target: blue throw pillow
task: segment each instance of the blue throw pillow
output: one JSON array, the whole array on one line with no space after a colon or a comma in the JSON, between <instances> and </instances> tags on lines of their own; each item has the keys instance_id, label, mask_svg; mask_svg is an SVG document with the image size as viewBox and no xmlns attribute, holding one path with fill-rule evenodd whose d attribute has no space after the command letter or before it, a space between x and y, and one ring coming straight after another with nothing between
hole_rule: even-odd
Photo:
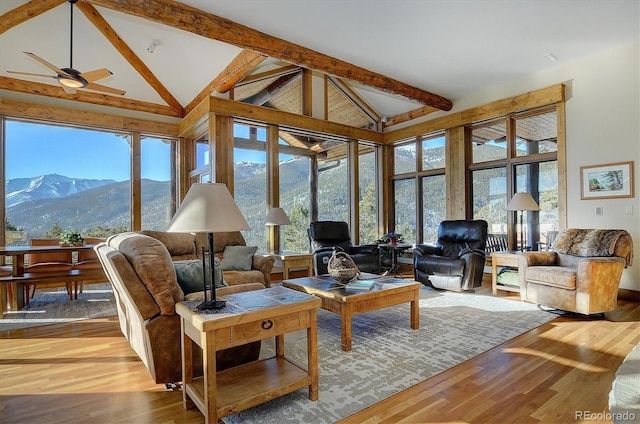
<instances>
[{"instance_id":1,"label":"blue throw pillow","mask_svg":"<svg viewBox=\"0 0 640 424\"><path fill-rule=\"evenodd\" d=\"M177 280L185 295L195 292L203 291L203 269L202 260L194 259L196 260L174 261L174 267L176 271ZM223 278L223 271L219 259L215 258L214 261L214 267L215 271L214 276L216 289L217 288L228 286L227 285ZM210 269L208 259L205 264L207 275L207 282Z\"/></svg>"},{"instance_id":2,"label":"blue throw pillow","mask_svg":"<svg viewBox=\"0 0 640 424\"><path fill-rule=\"evenodd\" d=\"M223 258L221 262L223 270L233 270L246 271L251 270L253 256L256 252L258 248L257 246L226 246L223 253Z\"/></svg>"}]
</instances>

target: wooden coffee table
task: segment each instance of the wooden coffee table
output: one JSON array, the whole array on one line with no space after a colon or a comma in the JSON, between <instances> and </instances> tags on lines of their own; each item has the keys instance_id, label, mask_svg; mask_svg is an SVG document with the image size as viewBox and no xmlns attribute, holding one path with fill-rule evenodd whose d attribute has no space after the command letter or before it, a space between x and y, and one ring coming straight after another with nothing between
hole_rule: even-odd
<instances>
[{"instance_id":1,"label":"wooden coffee table","mask_svg":"<svg viewBox=\"0 0 640 424\"><path fill-rule=\"evenodd\" d=\"M331 277L327 275L290 279L282 282L283 286L317 296L322 299L322 308L340 315L341 319L341 347L343 351L350 351L352 343L352 315L377 310L404 303L410 302L410 328L419 329L419 291L423 284L416 282L412 282L400 279L383 277L375 279L375 286L370 291L352 291L344 288Z\"/></svg>"}]
</instances>

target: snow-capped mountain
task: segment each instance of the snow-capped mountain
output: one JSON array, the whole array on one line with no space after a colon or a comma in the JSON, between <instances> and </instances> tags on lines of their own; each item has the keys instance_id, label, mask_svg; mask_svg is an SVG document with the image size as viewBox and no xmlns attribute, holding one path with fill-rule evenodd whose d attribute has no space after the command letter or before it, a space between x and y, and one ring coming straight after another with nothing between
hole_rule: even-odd
<instances>
[{"instance_id":1,"label":"snow-capped mountain","mask_svg":"<svg viewBox=\"0 0 640 424\"><path fill-rule=\"evenodd\" d=\"M50 174L27 178L22 178L12 179L7 181L5 190L6 196L6 206L10 207L27 201L59 198L91 189L115 182L114 180L82 179L77 179L55 174Z\"/></svg>"}]
</instances>

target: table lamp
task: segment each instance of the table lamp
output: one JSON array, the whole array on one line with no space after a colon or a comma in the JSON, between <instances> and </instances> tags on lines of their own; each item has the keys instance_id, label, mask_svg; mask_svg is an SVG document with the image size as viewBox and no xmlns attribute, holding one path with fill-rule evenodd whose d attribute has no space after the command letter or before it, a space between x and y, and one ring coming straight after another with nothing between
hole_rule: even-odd
<instances>
[{"instance_id":1,"label":"table lamp","mask_svg":"<svg viewBox=\"0 0 640 424\"><path fill-rule=\"evenodd\" d=\"M277 237L277 243L274 247L274 253L279 253L275 250L279 250L280 246L280 237L279 226L291 224L290 220L282 208L278 207L270 209L265 220L265 226L278 226Z\"/></svg>"},{"instance_id":2,"label":"table lamp","mask_svg":"<svg viewBox=\"0 0 640 424\"><path fill-rule=\"evenodd\" d=\"M521 251L525 251L525 234L523 222L523 215L524 211L538 211L540 210L539 206L529 193L523 192L525 193L515 193L511 200L509 202L506 208L509 211L520 211L520 229Z\"/></svg>"},{"instance_id":3,"label":"table lamp","mask_svg":"<svg viewBox=\"0 0 640 424\"><path fill-rule=\"evenodd\" d=\"M211 287L211 299L209 300L207 294L207 273L203 271L204 302L197 306L197 310L205 310L218 309L225 306L225 301L217 300L214 275L215 271L214 264L214 244L213 233L248 230L250 227L227 188L225 184L215 183L195 183L190 188L169 225L168 232L188 232L192 233L203 232L208 233L209 266L210 271L209 276ZM203 248L203 269L205 269L205 257Z\"/></svg>"}]
</instances>

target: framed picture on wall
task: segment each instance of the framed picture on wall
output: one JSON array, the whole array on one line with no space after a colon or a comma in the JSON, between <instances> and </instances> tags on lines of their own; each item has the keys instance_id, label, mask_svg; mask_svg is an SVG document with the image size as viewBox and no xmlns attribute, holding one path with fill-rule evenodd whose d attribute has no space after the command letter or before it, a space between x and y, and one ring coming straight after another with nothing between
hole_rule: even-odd
<instances>
[{"instance_id":1,"label":"framed picture on wall","mask_svg":"<svg viewBox=\"0 0 640 424\"><path fill-rule=\"evenodd\" d=\"M634 197L634 190L633 161L623 162L599 165L584 166L580 168L581 174L581 199L585 200L594 199L621 198L629 198Z\"/></svg>"}]
</instances>

